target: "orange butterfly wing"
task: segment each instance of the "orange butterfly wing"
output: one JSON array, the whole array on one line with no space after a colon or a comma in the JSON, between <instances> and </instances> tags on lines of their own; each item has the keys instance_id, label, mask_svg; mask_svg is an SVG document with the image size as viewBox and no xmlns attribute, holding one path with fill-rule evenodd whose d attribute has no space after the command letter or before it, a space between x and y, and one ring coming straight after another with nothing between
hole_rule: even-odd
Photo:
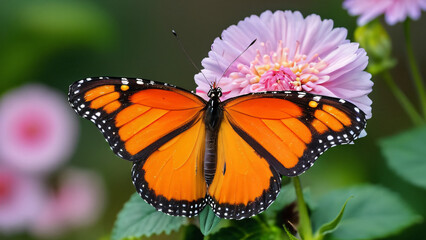
<instances>
[{"instance_id":1,"label":"orange butterfly wing","mask_svg":"<svg viewBox=\"0 0 426 240\"><path fill-rule=\"evenodd\" d=\"M218 137L217 162L216 172L208 189L210 204L215 214L222 218L240 219L253 216L265 210L275 199L281 187L281 179L277 171L269 165L265 159L254 151L252 147L234 131L226 116L220 126Z\"/></svg>"},{"instance_id":2,"label":"orange butterfly wing","mask_svg":"<svg viewBox=\"0 0 426 240\"><path fill-rule=\"evenodd\" d=\"M184 216L191 217L199 214L206 204L206 192L207 186L205 182L203 165L205 138L205 126L202 120L198 120L194 125L159 148L154 152L144 161L139 161L135 162L132 170L132 176L133 182L140 196L157 209L172 216Z\"/></svg>"},{"instance_id":3,"label":"orange butterfly wing","mask_svg":"<svg viewBox=\"0 0 426 240\"><path fill-rule=\"evenodd\" d=\"M332 146L349 143L356 139L366 124L365 114L352 104L341 99L322 96L316 96L302 92L289 92L271 92L251 94L230 99L223 102L224 119L219 130L216 173L208 190L212 207L215 213L219 216L225 218L239 219L255 215L263 211L272 203L279 191L280 185L280 175L293 176L298 175L306 171L323 152Z\"/></svg>"},{"instance_id":4,"label":"orange butterfly wing","mask_svg":"<svg viewBox=\"0 0 426 240\"><path fill-rule=\"evenodd\" d=\"M76 112L83 117L92 121L101 131L112 149L118 156L134 162L132 173L133 182L141 197L158 209L171 215L194 216L205 206L206 187L202 162L204 153L205 135L205 126L202 118L205 106L205 101L190 92L162 83L147 80L128 78L90 78L76 82L70 86L69 101Z\"/></svg>"},{"instance_id":5,"label":"orange butterfly wing","mask_svg":"<svg viewBox=\"0 0 426 240\"><path fill-rule=\"evenodd\" d=\"M295 92L287 91L285 92L252 94L228 100L223 103L225 118L228 118L235 131L275 168L280 174L288 176L296 176L310 168L318 157L329 148L338 145L350 143L358 137L366 125L365 114L354 105L342 99L323 96L317 96L303 92Z\"/></svg>"},{"instance_id":6,"label":"orange butterfly wing","mask_svg":"<svg viewBox=\"0 0 426 240\"><path fill-rule=\"evenodd\" d=\"M204 100L189 92L166 84L140 79L103 77L95 79L90 78L76 82L70 86L69 99L70 104L79 115L93 122L101 131L114 152L122 158L133 161L145 158L156 149L194 124L202 114L205 104Z\"/></svg>"}]
</instances>

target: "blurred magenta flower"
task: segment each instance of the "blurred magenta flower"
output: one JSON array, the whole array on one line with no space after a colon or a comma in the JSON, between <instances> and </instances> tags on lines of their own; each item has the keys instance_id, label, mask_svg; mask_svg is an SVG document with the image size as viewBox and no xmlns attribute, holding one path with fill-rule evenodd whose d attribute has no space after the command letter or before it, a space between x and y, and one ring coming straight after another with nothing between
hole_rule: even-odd
<instances>
[{"instance_id":1,"label":"blurred magenta flower","mask_svg":"<svg viewBox=\"0 0 426 240\"><path fill-rule=\"evenodd\" d=\"M66 100L66 96L41 85L28 85L8 92L0 100L0 160L9 165L27 172L45 172L51 170L69 158L74 149L78 130L78 126L74 114L70 111Z\"/></svg>"},{"instance_id":2,"label":"blurred magenta flower","mask_svg":"<svg viewBox=\"0 0 426 240\"><path fill-rule=\"evenodd\" d=\"M58 189L56 193L52 194L50 199L41 212L31 229L32 233L41 237L50 236L57 236L69 229L81 227L89 225L98 219L103 209L105 196L103 183L101 179L96 173L85 170L73 169L66 170L59 180Z\"/></svg>"},{"instance_id":3,"label":"blurred magenta flower","mask_svg":"<svg viewBox=\"0 0 426 240\"><path fill-rule=\"evenodd\" d=\"M408 16L412 19L417 20L420 16L422 10L426 10L426 0L344 0L343 7L352 15L360 15L357 21L358 25L363 25L367 23L380 15L384 14L386 22L391 25L404 21Z\"/></svg>"},{"instance_id":4,"label":"blurred magenta flower","mask_svg":"<svg viewBox=\"0 0 426 240\"><path fill-rule=\"evenodd\" d=\"M246 93L264 91L294 90L335 97L343 98L355 104L365 112L370 119L371 115L371 101L367 95L372 89L371 75L364 71L369 61L365 51L356 43L352 43L346 39L347 30L343 28L333 28L333 20L321 20L319 16L314 14L304 18L300 12L282 11L267 11L258 16L253 15L223 31L221 38L216 38L209 53L209 57L202 60L203 72L209 82L205 80L201 72L195 76L198 94L207 99L206 94L210 88L209 83L220 79L227 66L255 39L258 40L232 64L217 85L222 88L223 94L222 100Z\"/></svg>"},{"instance_id":5,"label":"blurred magenta flower","mask_svg":"<svg viewBox=\"0 0 426 240\"><path fill-rule=\"evenodd\" d=\"M38 215L41 209L44 205L47 198L47 193L39 179L21 174L4 165L0 165L0 232L8 234L25 230L34 220Z\"/></svg>"}]
</instances>

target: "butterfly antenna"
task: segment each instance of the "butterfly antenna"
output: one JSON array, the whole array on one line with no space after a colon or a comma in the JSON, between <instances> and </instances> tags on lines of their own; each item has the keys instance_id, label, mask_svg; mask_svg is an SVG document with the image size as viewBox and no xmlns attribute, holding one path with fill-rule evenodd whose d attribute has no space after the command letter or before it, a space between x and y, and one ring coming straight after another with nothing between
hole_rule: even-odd
<instances>
[{"instance_id":1,"label":"butterfly antenna","mask_svg":"<svg viewBox=\"0 0 426 240\"><path fill-rule=\"evenodd\" d=\"M212 45L211 49L213 54L211 55L213 56L215 61L216 61L217 65L221 70L223 73L224 69L222 67L222 66L218 60L217 55L218 55L214 50Z\"/></svg>"},{"instance_id":2,"label":"butterfly antenna","mask_svg":"<svg viewBox=\"0 0 426 240\"><path fill-rule=\"evenodd\" d=\"M218 81L217 83L218 85L220 81L225 75L229 69L238 58L239 60L240 56L242 56L257 40L258 39L254 39L238 56L230 63L221 76Z\"/></svg>"},{"instance_id":3,"label":"butterfly antenna","mask_svg":"<svg viewBox=\"0 0 426 240\"><path fill-rule=\"evenodd\" d=\"M195 69L201 73L208 84L210 85L210 84L208 80L204 74L197 66L189 55L185 49L178 36L175 30L172 29L172 33L175 37L181 49L187 58L191 63L194 67Z\"/></svg>"}]
</instances>

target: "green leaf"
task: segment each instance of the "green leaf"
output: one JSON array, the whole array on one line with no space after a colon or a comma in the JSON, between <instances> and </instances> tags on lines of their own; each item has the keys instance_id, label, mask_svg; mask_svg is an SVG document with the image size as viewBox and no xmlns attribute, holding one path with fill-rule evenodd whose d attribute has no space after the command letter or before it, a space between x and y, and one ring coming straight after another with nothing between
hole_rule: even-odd
<instances>
[{"instance_id":1,"label":"green leaf","mask_svg":"<svg viewBox=\"0 0 426 240\"><path fill-rule=\"evenodd\" d=\"M339 210L335 207L344 203L349 196L354 196L350 203L346 208L345 213L338 228L330 235L332 239L339 239L343 240L350 239L368 239L381 238L395 234L412 225L421 221L421 217L415 214L399 196L385 188L379 186L369 185L357 186L331 192L322 197L318 203L316 208L312 213L311 219L315 230L324 223L335 217Z\"/></svg>"},{"instance_id":2,"label":"green leaf","mask_svg":"<svg viewBox=\"0 0 426 240\"><path fill-rule=\"evenodd\" d=\"M256 217L252 218L239 221L232 221L233 225L229 227L222 228L217 232L209 236L208 240L233 240L237 239L250 240L272 240L283 239L283 232L278 227L274 226L269 226L262 222Z\"/></svg>"},{"instance_id":3,"label":"green leaf","mask_svg":"<svg viewBox=\"0 0 426 240\"><path fill-rule=\"evenodd\" d=\"M324 236L334 231L338 226L341 220L347 204L348 202L352 197L352 196L347 199L339 213L335 219L330 222L325 224L321 226L315 235L315 239L320 240L318 239L323 239Z\"/></svg>"},{"instance_id":4,"label":"green leaf","mask_svg":"<svg viewBox=\"0 0 426 240\"><path fill-rule=\"evenodd\" d=\"M181 226L187 223L187 219L182 217L176 217L170 216L158 211L147 203L136 193L134 193L118 215L116 222L115 222L111 237L112 240L120 240L126 238L138 238L142 236L146 236L148 237L154 234L166 233L167 234L174 230L178 230Z\"/></svg>"},{"instance_id":5,"label":"green leaf","mask_svg":"<svg viewBox=\"0 0 426 240\"><path fill-rule=\"evenodd\" d=\"M200 229L203 235L208 235L221 220L221 218L217 217L211 209L210 206L206 206L200 214L199 217Z\"/></svg>"},{"instance_id":6,"label":"green leaf","mask_svg":"<svg viewBox=\"0 0 426 240\"><path fill-rule=\"evenodd\" d=\"M286 227L284 224L283 227L286 233L290 240L299 240L299 239L292 235Z\"/></svg>"},{"instance_id":7,"label":"green leaf","mask_svg":"<svg viewBox=\"0 0 426 240\"><path fill-rule=\"evenodd\" d=\"M390 168L397 174L406 180L415 185L426 189L426 149L425 145L426 141L426 126L422 126L386 139L381 140L379 144Z\"/></svg>"}]
</instances>

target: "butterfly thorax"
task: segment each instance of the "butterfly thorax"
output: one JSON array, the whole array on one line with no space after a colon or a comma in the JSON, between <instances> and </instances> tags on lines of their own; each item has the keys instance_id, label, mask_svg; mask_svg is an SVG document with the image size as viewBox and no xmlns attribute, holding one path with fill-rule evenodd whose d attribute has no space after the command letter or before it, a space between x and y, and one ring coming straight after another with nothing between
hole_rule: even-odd
<instances>
[{"instance_id":1,"label":"butterfly thorax","mask_svg":"<svg viewBox=\"0 0 426 240\"><path fill-rule=\"evenodd\" d=\"M218 134L220 124L222 120L223 116L223 110L220 105L220 96L222 96L221 88L216 88L212 87L209 92L208 95L210 99L207 104L204 118L206 129L206 139L204 163L204 171L205 177L207 184L210 184L214 176L216 169L217 134Z\"/></svg>"},{"instance_id":2,"label":"butterfly thorax","mask_svg":"<svg viewBox=\"0 0 426 240\"><path fill-rule=\"evenodd\" d=\"M207 105L206 104L207 109L206 110L205 121L207 128L211 131L216 131L218 128L218 124L222 121L223 111L220 106L220 98L222 95L221 89L219 88L211 88L209 92L208 91L208 96L210 99Z\"/></svg>"}]
</instances>

